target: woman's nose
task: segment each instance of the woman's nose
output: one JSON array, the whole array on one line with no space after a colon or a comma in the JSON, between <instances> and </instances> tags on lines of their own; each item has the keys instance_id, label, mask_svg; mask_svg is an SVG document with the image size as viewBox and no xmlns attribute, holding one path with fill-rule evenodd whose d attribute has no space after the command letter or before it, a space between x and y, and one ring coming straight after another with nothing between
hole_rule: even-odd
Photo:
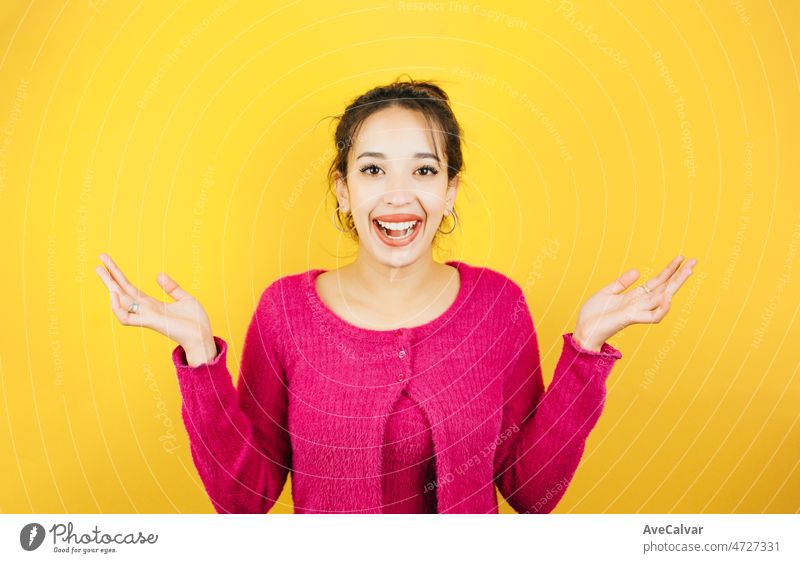
<instances>
[{"instance_id":1,"label":"woman's nose","mask_svg":"<svg viewBox=\"0 0 800 563\"><path fill-rule=\"evenodd\" d=\"M413 191L405 186L402 180L395 181L388 185L384 197L384 202L390 204L399 206L409 202L412 198L411 193Z\"/></svg>"}]
</instances>

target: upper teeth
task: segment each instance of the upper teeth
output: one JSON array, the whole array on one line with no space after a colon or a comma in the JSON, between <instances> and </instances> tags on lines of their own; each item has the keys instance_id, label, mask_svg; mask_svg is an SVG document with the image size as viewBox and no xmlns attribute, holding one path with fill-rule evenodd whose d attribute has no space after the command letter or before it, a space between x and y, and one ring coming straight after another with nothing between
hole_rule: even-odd
<instances>
[{"instance_id":1,"label":"upper teeth","mask_svg":"<svg viewBox=\"0 0 800 563\"><path fill-rule=\"evenodd\" d=\"M404 222L386 222L379 220L377 220L379 224L383 227L388 230L405 230L410 228L414 226L418 222L417 220Z\"/></svg>"}]
</instances>

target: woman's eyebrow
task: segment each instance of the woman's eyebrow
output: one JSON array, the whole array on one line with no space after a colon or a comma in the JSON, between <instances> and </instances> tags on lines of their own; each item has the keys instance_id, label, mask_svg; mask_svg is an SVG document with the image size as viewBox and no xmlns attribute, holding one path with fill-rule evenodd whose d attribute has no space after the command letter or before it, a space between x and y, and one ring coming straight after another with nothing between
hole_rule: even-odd
<instances>
[{"instance_id":1,"label":"woman's eyebrow","mask_svg":"<svg viewBox=\"0 0 800 563\"><path fill-rule=\"evenodd\" d=\"M377 158L386 159L386 155L383 153L369 151L371 152L364 152L359 155L357 159L364 157L373 157ZM434 154L427 152L419 152L412 155L412 158L432 158L439 162L439 158Z\"/></svg>"}]
</instances>

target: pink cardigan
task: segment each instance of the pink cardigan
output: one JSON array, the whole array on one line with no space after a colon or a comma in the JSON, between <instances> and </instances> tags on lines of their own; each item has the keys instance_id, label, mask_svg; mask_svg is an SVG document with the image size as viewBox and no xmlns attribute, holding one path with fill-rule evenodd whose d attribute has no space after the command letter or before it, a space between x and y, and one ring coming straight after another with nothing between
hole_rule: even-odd
<instances>
[{"instance_id":1,"label":"pink cardigan","mask_svg":"<svg viewBox=\"0 0 800 563\"><path fill-rule=\"evenodd\" d=\"M382 480L383 484L382 513L436 513L436 489L431 485L436 482L435 467L436 455L429 424L423 408L408 394L407 384L386 422L383 450Z\"/></svg>"},{"instance_id":2,"label":"pink cardigan","mask_svg":"<svg viewBox=\"0 0 800 563\"><path fill-rule=\"evenodd\" d=\"M215 335L219 355L206 364L189 368L182 346L175 347L172 356L183 401L182 416L189 436L192 458L216 512L265 513L276 503L291 469L294 513L382 513L382 457L385 421L403 389L423 408L430 423L435 452L436 481L426 486L435 489L438 513L498 513L495 486L517 512L548 513L558 504L577 468L588 437L604 407L606 379L621 353L606 342L598 353L581 348L569 333L563 335L563 346L550 387L544 390L536 332L521 288L506 276L491 269L450 261L460 272L460 289L454 303L439 317L420 326L383 331L365 329L346 322L326 307L315 290L314 279L325 270L316 269L279 278L264 290L247 329L236 389L226 366L227 343Z\"/></svg>"}]
</instances>

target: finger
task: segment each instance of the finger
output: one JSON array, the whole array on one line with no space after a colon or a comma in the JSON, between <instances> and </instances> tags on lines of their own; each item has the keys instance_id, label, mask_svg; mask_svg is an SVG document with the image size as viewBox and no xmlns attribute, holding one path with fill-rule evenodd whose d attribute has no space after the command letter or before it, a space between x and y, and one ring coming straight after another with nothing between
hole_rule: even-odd
<instances>
[{"instance_id":1,"label":"finger","mask_svg":"<svg viewBox=\"0 0 800 563\"><path fill-rule=\"evenodd\" d=\"M157 282L162 288L168 294L176 300L180 300L190 296L189 293L182 289L177 282L176 282L169 276L162 271L157 278Z\"/></svg>"},{"instance_id":2,"label":"finger","mask_svg":"<svg viewBox=\"0 0 800 563\"><path fill-rule=\"evenodd\" d=\"M602 289L613 294L617 294L629 287L639 278L640 274L637 269L632 269L625 272L616 280Z\"/></svg>"},{"instance_id":3,"label":"finger","mask_svg":"<svg viewBox=\"0 0 800 563\"><path fill-rule=\"evenodd\" d=\"M663 319L670 308L670 302L665 299L662 299L662 303L654 309L650 310L636 310L629 313L628 316L633 322L640 323L656 323Z\"/></svg>"},{"instance_id":4,"label":"finger","mask_svg":"<svg viewBox=\"0 0 800 563\"><path fill-rule=\"evenodd\" d=\"M108 269L121 288L131 296L140 296L143 294L136 287L131 284L116 264L107 253L100 254L100 259Z\"/></svg>"},{"instance_id":5,"label":"finger","mask_svg":"<svg viewBox=\"0 0 800 563\"><path fill-rule=\"evenodd\" d=\"M652 290L657 288L667 281L674 273L678 268L684 256L679 255L673 259L661 273L655 278L650 279L646 283L647 287Z\"/></svg>"},{"instance_id":6,"label":"finger","mask_svg":"<svg viewBox=\"0 0 800 563\"><path fill-rule=\"evenodd\" d=\"M693 272L693 268L688 261L687 264L678 272L672 277L666 287L665 293L673 296Z\"/></svg>"},{"instance_id":7,"label":"finger","mask_svg":"<svg viewBox=\"0 0 800 563\"><path fill-rule=\"evenodd\" d=\"M122 294L125 292L119 286L106 269L102 267L98 266L95 270L98 275L101 279L109 291L109 292Z\"/></svg>"},{"instance_id":8,"label":"finger","mask_svg":"<svg viewBox=\"0 0 800 563\"><path fill-rule=\"evenodd\" d=\"M668 294L663 289L661 290L652 292L648 294L644 294L637 302L641 310L650 310L661 305L666 301L671 300L672 295Z\"/></svg>"},{"instance_id":9,"label":"finger","mask_svg":"<svg viewBox=\"0 0 800 563\"><path fill-rule=\"evenodd\" d=\"M111 297L112 311L122 324L128 326L145 326L143 311L140 303L140 308L137 313L130 313L129 309L134 299L126 295L120 295L116 293L112 293Z\"/></svg>"}]
</instances>

